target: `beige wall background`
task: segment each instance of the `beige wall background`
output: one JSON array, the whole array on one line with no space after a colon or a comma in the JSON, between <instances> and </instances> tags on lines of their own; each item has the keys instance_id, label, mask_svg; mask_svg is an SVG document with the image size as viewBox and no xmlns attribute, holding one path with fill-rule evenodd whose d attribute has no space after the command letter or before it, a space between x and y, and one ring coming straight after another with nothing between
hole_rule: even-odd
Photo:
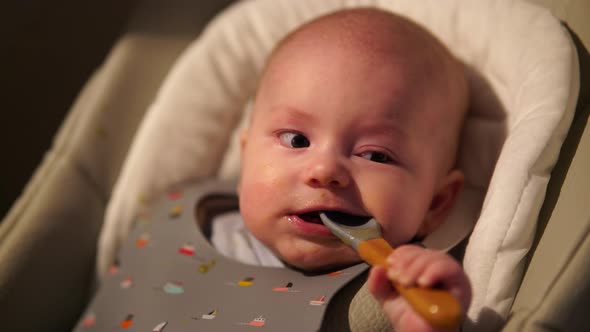
<instances>
[{"instance_id":1,"label":"beige wall background","mask_svg":"<svg viewBox=\"0 0 590 332\"><path fill-rule=\"evenodd\" d=\"M0 221L17 197L50 146L54 135L84 83L102 62L120 33L124 30L127 21L139 0L117 1L113 0L89 1L59 0L50 1L34 0L10 0L3 3L0 12L0 32L2 36L0 44L0 89L1 93L0 116Z\"/></svg>"}]
</instances>

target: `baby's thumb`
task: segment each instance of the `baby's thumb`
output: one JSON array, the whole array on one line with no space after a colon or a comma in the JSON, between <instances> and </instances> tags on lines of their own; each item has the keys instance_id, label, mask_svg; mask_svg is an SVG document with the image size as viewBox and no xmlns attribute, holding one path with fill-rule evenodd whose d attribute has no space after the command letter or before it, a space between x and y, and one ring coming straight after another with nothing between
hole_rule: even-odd
<instances>
[{"instance_id":1,"label":"baby's thumb","mask_svg":"<svg viewBox=\"0 0 590 332\"><path fill-rule=\"evenodd\" d=\"M386 269L380 266L375 266L371 268L368 278L367 283L368 290L382 306L385 301L394 299L398 296L397 291L393 287L387 275Z\"/></svg>"}]
</instances>

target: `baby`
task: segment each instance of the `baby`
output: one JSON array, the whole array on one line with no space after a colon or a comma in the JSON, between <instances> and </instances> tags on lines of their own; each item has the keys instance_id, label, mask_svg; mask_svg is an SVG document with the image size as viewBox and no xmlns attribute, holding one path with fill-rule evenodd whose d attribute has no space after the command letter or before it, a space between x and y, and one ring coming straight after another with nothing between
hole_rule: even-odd
<instances>
[{"instance_id":1,"label":"baby","mask_svg":"<svg viewBox=\"0 0 590 332\"><path fill-rule=\"evenodd\" d=\"M363 8L340 11L317 19L301 27L284 39L273 52L260 83L250 124L241 139L242 165L239 191L241 215L248 230L286 264L302 270L320 270L351 265L360 261L356 252L337 239L320 221L318 213L327 210L374 217L380 223L384 238L396 249L388 260L388 269L373 267L369 275L368 286L397 331L433 331L391 287L391 279L405 285L431 286L439 285L456 296L466 311L471 299L469 281L458 263L447 254L408 244L426 236L444 222L463 185L463 174L454 167L460 133L467 106L467 85L462 64L451 55L446 48L424 29L401 17L380 10Z\"/></svg>"}]
</instances>

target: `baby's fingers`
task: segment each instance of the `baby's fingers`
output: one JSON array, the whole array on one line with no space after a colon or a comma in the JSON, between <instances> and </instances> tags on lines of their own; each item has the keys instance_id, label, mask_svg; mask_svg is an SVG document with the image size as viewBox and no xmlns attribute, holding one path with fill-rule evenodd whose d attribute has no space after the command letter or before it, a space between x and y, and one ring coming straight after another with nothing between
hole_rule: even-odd
<instances>
[{"instance_id":1,"label":"baby's fingers","mask_svg":"<svg viewBox=\"0 0 590 332\"><path fill-rule=\"evenodd\" d=\"M470 302L471 296L471 289L467 277L458 262L448 255L438 251L412 246L403 246L395 250L397 251L389 257L392 261L392 266L388 272L388 276L392 279L405 286L434 287L445 289L455 296L460 302L463 308L467 308Z\"/></svg>"},{"instance_id":2,"label":"baby's fingers","mask_svg":"<svg viewBox=\"0 0 590 332\"><path fill-rule=\"evenodd\" d=\"M469 280L458 263L454 262L450 257L449 261L441 260L437 260L426 266L419 278L417 284L422 287L432 287L439 286L443 289L447 290L458 299L464 311L469 306L471 299L471 288Z\"/></svg>"},{"instance_id":3,"label":"baby's fingers","mask_svg":"<svg viewBox=\"0 0 590 332\"><path fill-rule=\"evenodd\" d=\"M432 262L433 258L425 254L425 249L424 248L412 245L400 246L392 253L388 259L389 266L388 271L388 277L392 280L394 280L405 286L413 286L418 284L418 279L421 274L428 264Z\"/></svg>"},{"instance_id":4,"label":"baby's fingers","mask_svg":"<svg viewBox=\"0 0 590 332\"><path fill-rule=\"evenodd\" d=\"M368 289L379 303L390 321L395 326L399 326L399 323L404 312L408 312L408 305L399 295L392 285L387 275L385 268L378 266L373 266L370 271L367 283Z\"/></svg>"},{"instance_id":5,"label":"baby's fingers","mask_svg":"<svg viewBox=\"0 0 590 332\"><path fill-rule=\"evenodd\" d=\"M378 301L382 304L385 300L390 300L398 296L397 291L393 287L387 275L385 268L378 266L374 266L370 271L369 276L367 281L367 285L369 290Z\"/></svg>"},{"instance_id":6,"label":"baby's fingers","mask_svg":"<svg viewBox=\"0 0 590 332\"><path fill-rule=\"evenodd\" d=\"M387 275L385 268L378 266L374 266L371 270L367 281L367 285L369 290L380 304L385 314L388 318L395 330L400 332L411 331L434 332L440 331L434 328L415 312L410 307L409 303L398 294L393 287Z\"/></svg>"}]
</instances>

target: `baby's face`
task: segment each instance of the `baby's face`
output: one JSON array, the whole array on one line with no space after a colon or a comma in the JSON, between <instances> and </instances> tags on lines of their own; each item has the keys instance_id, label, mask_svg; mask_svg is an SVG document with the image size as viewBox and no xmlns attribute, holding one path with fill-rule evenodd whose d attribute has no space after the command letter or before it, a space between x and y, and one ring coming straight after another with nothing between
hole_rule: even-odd
<instances>
[{"instance_id":1,"label":"baby's face","mask_svg":"<svg viewBox=\"0 0 590 332\"><path fill-rule=\"evenodd\" d=\"M424 222L435 205L434 199L446 181L440 166L434 132L438 124L428 110L440 106L422 87L414 86L411 76L402 65L378 57L363 57L335 47L291 52L291 48L285 47L269 64L258 93L251 125L243 137L240 191L240 209L247 226L253 234L289 264L304 269L317 269L341 266L359 261L358 255L338 240L319 220L319 211L339 211L354 215L373 216L381 225L384 237L393 246L405 243L427 231Z\"/></svg>"}]
</instances>

